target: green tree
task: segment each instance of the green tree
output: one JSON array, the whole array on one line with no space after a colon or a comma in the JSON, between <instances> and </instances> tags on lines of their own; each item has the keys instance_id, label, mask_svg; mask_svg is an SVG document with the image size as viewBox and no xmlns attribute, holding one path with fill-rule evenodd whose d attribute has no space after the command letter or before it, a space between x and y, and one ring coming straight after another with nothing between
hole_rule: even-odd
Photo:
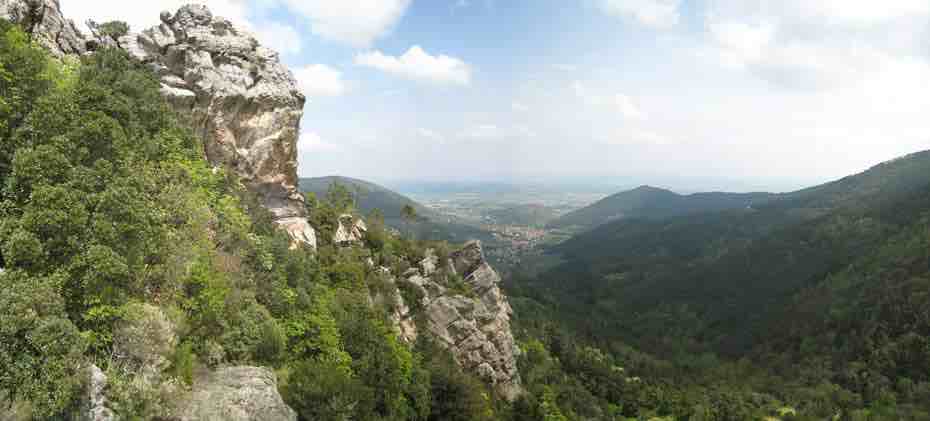
<instances>
[{"instance_id":1,"label":"green tree","mask_svg":"<svg viewBox=\"0 0 930 421\"><path fill-rule=\"evenodd\" d=\"M408 235L412 233L410 226L417 221L418 217L417 210L410 204L405 204L401 210L401 216L405 223L407 230Z\"/></svg>"}]
</instances>

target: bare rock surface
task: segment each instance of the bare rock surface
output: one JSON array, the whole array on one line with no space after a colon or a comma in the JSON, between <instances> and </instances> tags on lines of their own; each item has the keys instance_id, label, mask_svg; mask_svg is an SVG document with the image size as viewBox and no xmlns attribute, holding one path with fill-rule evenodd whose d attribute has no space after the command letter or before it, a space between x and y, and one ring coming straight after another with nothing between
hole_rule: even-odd
<instances>
[{"instance_id":1,"label":"bare rock surface","mask_svg":"<svg viewBox=\"0 0 930 421\"><path fill-rule=\"evenodd\" d=\"M297 414L286 405L277 390L277 379L270 370L263 368L243 366L222 368L212 372L204 378L195 382L192 395L187 404L181 411L180 421L297 421Z\"/></svg>"},{"instance_id":2,"label":"bare rock surface","mask_svg":"<svg viewBox=\"0 0 930 421\"><path fill-rule=\"evenodd\" d=\"M54 55L60 58L67 55L82 54L86 51L86 40L71 20L65 18L61 13L59 0L0 0L0 17L19 24L29 33L35 41L46 48Z\"/></svg>"},{"instance_id":3,"label":"bare rock surface","mask_svg":"<svg viewBox=\"0 0 930 421\"><path fill-rule=\"evenodd\" d=\"M205 6L189 5L181 8L175 13L162 12L160 25L118 39L119 46L154 69L161 80L161 92L181 115L188 117L194 128L204 138L206 156L210 162L237 175L248 189L257 194L265 207L272 212L277 223L290 234L294 241L316 247L316 231L307 223L303 197L297 189L297 144L305 100L291 72L280 61L277 53L259 44L253 35L237 27L224 18L214 16Z\"/></svg>"},{"instance_id":4,"label":"bare rock surface","mask_svg":"<svg viewBox=\"0 0 930 421\"><path fill-rule=\"evenodd\" d=\"M341 245L361 244L367 231L367 227L363 220L348 214L343 214L338 219L338 226L336 231L333 236L333 243Z\"/></svg>"},{"instance_id":5,"label":"bare rock surface","mask_svg":"<svg viewBox=\"0 0 930 421\"><path fill-rule=\"evenodd\" d=\"M516 363L518 352L510 327L511 307L498 286L501 278L486 261L480 242L474 241L466 244L464 248L452 254L447 262L442 261L430 250L416 268L404 272L404 280L410 287L417 288L422 299L419 305L426 319L426 330L441 345L447 348L462 367L478 375L491 384L502 397L509 400L515 400L523 390ZM417 330L412 322L413 315L411 310L401 297L393 319L400 336L407 340L416 339ZM448 287L449 275L453 277L461 277L471 294L463 295ZM445 271L440 271L442 262L446 264Z\"/></svg>"}]
</instances>

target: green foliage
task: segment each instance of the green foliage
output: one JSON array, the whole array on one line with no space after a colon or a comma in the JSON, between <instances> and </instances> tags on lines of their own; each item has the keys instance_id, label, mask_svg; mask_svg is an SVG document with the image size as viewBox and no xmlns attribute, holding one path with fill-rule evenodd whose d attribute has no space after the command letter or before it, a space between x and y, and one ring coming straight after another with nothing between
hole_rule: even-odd
<instances>
[{"instance_id":1,"label":"green foliage","mask_svg":"<svg viewBox=\"0 0 930 421\"><path fill-rule=\"evenodd\" d=\"M115 40L129 33L130 27L126 22L120 21L109 21L104 23L97 25L96 29L99 35L109 37Z\"/></svg>"},{"instance_id":2,"label":"green foliage","mask_svg":"<svg viewBox=\"0 0 930 421\"><path fill-rule=\"evenodd\" d=\"M303 361L295 364L290 368L290 372L281 388L282 395L303 420L347 420L355 419L354 415L361 412L368 412L368 408L362 409L363 404L371 401L371 391L360 381L339 368L325 362L311 361Z\"/></svg>"}]
</instances>

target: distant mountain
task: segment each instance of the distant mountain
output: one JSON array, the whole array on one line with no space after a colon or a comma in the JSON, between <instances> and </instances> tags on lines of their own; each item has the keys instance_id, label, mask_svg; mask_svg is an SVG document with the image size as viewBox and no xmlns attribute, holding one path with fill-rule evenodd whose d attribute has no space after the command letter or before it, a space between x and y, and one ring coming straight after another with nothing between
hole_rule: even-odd
<instances>
[{"instance_id":1,"label":"distant mountain","mask_svg":"<svg viewBox=\"0 0 930 421\"><path fill-rule=\"evenodd\" d=\"M681 195L669 190L648 186L642 186L635 189L617 193L588 206L566 214L549 223L549 227L584 231L612 221L629 218L658 219L703 212L712 212L730 209L746 208L766 202L777 196L770 193L726 193L716 192Z\"/></svg>"},{"instance_id":2,"label":"distant mountain","mask_svg":"<svg viewBox=\"0 0 930 421\"><path fill-rule=\"evenodd\" d=\"M376 208L383 214L387 225L402 231L410 228L419 239L443 240L458 243L473 239L478 239L488 242L493 241L490 234L476 227L461 223L450 217L427 207L401 194L374 183L354 178L339 176L314 177L299 179L299 189L304 192L311 192L322 198L325 197L331 185L335 183L340 183L357 195L357 207L366 215ZM413 206L422 220L409 228L401 216L401 209L406 205Z\"/></svg>"},{"instance_id":3,"label":"distant mountain","mask_svg":"<svg viewBox=\"0 0 930 421\"><path fill-rule=\"evenodd\" d=\"M562 262L539 275L519 281L522 289L559 304L560 316L578 330L607 341L611 335L644 348L680 353L682 344L659 343L669 332L677 332L692 345L701 344L718 353L738 354L759 345L766 336L801 322L784 323L784 313L814 312L821 317L816 308L796 309L800 293L806 302L847 302L852 295L863 301L863 309L880 307L888 297L864 294L849 287L866 282L870 290L881 289L877 283L893 279L908 282L907 272L926 280L930 276L925 243L927 223L930 218L930 150L887 162L856 175L807 189L771 197L760 205L656 219L636 218L616 220L576 236L548 250ZM676 200L672 193L640 188L641 195ZM843 320L854 321L855 307L843 307ZM858 276L862 268L885 268L869 274L869 279ZM887 294L899 294L890 285L885 287ZM834 295L833 288L845 290L844 295ZM883 324L881 314L869 314ZM825 289L812 297L811 289Z\"/></svg>"}]
</instances>

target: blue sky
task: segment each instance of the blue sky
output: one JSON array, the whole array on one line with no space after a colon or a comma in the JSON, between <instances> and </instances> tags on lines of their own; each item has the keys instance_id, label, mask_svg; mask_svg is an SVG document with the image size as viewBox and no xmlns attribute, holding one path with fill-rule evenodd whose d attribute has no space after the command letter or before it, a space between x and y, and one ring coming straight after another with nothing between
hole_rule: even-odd
<instances>
[{"instance_id":1,"label":"blue sky","mask_svg":"<svg viewBox=\"0 0 930 421\"><path fill-rule=\"evenodd\" d=\"M254 0L210 0L203 2L218 14L252 30L261 41L279 50L308 96L300 144L301 176L346 175L386 182L401 180L547 180L595 176L621 184L651 183L690 189L786 189L840 177L902 154L928 148L930 133L930 3L925 0L699 0ZM137 4L107 0L62 0L63 11L77 20L122 18L137 29L157 23L158 10L177 8L184 0L160 0Z\"/></svg>"}]
</instances>

